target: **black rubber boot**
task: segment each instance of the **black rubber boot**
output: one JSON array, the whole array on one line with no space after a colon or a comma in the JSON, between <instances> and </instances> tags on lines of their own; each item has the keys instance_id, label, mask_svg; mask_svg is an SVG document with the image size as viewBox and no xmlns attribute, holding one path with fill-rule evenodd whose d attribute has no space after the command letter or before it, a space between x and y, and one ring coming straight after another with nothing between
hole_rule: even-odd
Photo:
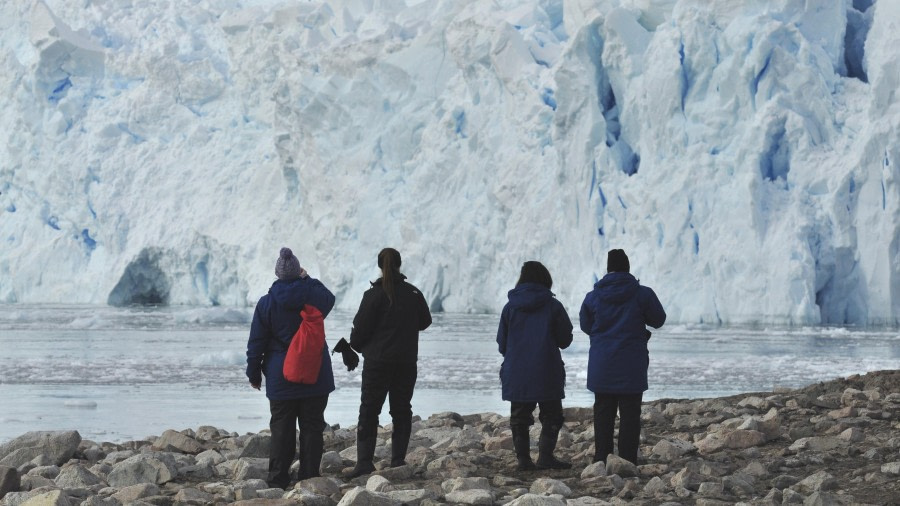
<instances>
[{"instance_id":1,"label":"black rubber boot","mask_svg":"<svg viewBox=\"0 0 900 506\"><path fill-rule=\"evenodd\" d=\"M571 469L571 464L557 459L552 455L557 444L558 436L560 430L560 426L550 426L546 425L542 427L539 442L539 455L535 465L539 469Z\"/></svg>"},{"instance_id":2,"label":"black rubber boot","mask_svg":"<svg viewBox=\"0 0 900 506\"><path fill-rule=\"evenodd\" d=\"M301 436L301 454L299 476L299 480L303 480L314 477L320 476L320 468L324 445L322 432L311 433L305 432Z\"/></svg>"},{"instance_id":3,"label":"black rubber boot","mask_svg":"<svg viewBox=\"0 0 900 506\"><path fill-rule=\"evenodd\" d=\"M409 444L411 432L411 424L399 423L394 422L392 436L392 455L390 467L399 467L407 464L405 460L406 455Z\"/></svg>"},{"instance_id":4,"label":"black rubber boot","mask_svg":"<svg viewBox=\"0 0 900 506\"><path fill-rule=\"evenodd\" d=\"M357 462L355 468L348 474L344 477L350 479L369 474L375 471L375 467L373 462L376 443L377 439L375 434L367 435L363 435L357 432Z\"/></svg>"},{"instance_id":5,"label":"black rubber boot","mask_svg":"<svg viewBox=\"0 0 900 506\"><path fill-rule=\"evenodd\" d=\"M529 427L522 425L513 425L511 427L513 442L518 463L517 470L522 471L534 470L535 466L530 454L530 444Z\"/></svg>"}]
</instances>

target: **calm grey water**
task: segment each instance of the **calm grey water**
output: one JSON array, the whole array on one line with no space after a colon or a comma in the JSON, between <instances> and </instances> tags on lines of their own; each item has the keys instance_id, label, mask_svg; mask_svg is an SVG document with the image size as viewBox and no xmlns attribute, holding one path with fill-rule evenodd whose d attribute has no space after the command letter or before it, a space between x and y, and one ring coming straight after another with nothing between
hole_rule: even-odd
<instances>
[{"instance_id":1,"label":"calm grey water","mask_svg":"<svg viewBox=\"0 0 900 506\"><path fill-rule=\"evenodd\" d=\"M169 428L178 430L210 425L241 433L259 431L268 425L268 404L264 394L250 388L244 375L245 349L252 308L133 308L0 305L0 443L30 430L77 429L86 440L121 441L159 434ZM875 370L900 368L900 333L895 329L823 327L785 328L688 326L672 325L655 332L650 342L650 388L644 398L700 398L795 386ZM414 413L423 417L440 411L508 413L508 404L501 400L498 373L501 360L495 342L498 315L437 314L432 328L421 334L419 377L413 401ZM334 355L337 389L330 397L326 417L329 423L347 426L356 423L361 368L349 373ZM594 397L585 389L588 337L576 329L574 344L563 353L567 371L566 406L591 406ZM325 321L329 345L348 334L353 314L336 311ZM385 407L381 423L390 421Z\"/></svg>"}]
</instances>

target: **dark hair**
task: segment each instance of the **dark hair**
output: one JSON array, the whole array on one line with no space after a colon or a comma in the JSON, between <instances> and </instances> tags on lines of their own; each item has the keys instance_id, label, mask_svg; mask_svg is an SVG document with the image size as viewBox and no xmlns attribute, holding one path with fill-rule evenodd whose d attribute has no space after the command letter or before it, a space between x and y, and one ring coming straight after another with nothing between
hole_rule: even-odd
<instances>
[{"instance_id":1,"label":"dark hair","mask_svg":"<svg viewBox=\"0 0 900 506\"><path fill-rule=\"evenodd\" d=\"M395 285L401 279L399 270L402 260L400 254L396 249L390 248L384 248L379 253L377 259L377 264L382 273L382 286L391 304L393 303L393 298L395 294Z\"/></svg>"},{"instance_id":2,"label":"dark hair","mask_svg":"<svg viewBox=\"0 0 900 506\"><path fill-rule=\"evenodd\" d=\"M524 283L536 283L544 286L550 290L552 287L552 278L548 270L544 265L537 261L526 261L522 266L520 276L516 284L518 285Z\"/></svg>"}]
</instances>

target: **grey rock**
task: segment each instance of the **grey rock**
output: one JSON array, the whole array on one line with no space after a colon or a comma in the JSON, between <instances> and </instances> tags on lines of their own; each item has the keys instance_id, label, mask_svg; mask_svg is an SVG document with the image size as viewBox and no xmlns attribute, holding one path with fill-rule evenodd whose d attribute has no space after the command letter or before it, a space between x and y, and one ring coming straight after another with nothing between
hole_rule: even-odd
<instances>
[{"instance_id":1,"label":"grey rock","mask_svg":"<svg viewBox=\"0 0 900 506\"><path fill-rule=\"evenodd\" d=\"M399 467L387 468L373 472L373 474L379 475L391 481L404 480L411 478L414 472L414 468L410 465L397 466Z\"/></svg>"},{"instance_id":2,"label":"grey rock","mask_svg":"<svg viewBox=\"0 0 900 506\"><path fill-rule=\"evenodd\" d=\"M470 489L468 490L458 490L445 494L445 500L450 503L477 505L489 505L493 504L493 496L489 490L477 489Z\"/></svg>"},{"instance_id":3,"label":"grey rock","mask_svg":"<svg viewBox=\"0 0 900 506\"><path fill-rule=\"evenodd\" d=\"M17 471L15 468L8 466L0 466L0 500L8 493L18 491L20 486L20 479Z\"/></svg>"},{"instance_id":4,"label":"grey rock","mask_svg":"<svg viewBox=\"0 0 900 506\"><path fill-rule=\"evenodd\" d=\"M28 497L25 501L20 503L21 506L69 506L72 504L68 499L64 491L58 489L56 490L42 491Z\"/></svg>"},{"instance_id":5,"label":"grey rock","mask_svg":"<svg viewBox=\"0 0 900 506\"><path fill-rule=\"evenodd\" d=\"M256 434L247 439L245 445L241 451L240 456L241 457L268 458L271 441L271 436L268 434Z\"/></svg>"},{"instance_id":6,"label":"grey rock","mask_svg":"<svg viewBox=\"0 0 900 506\"><path fill-rule=\"evenodd\" d=\"M54 481L39 475L33 475L27 474L22 476L20 482L20 488L23 490L34 490L43 487L51 487L56 488Z\"/></svg>"},{"instance_id":7,"label":"grey rock","mask_svg":"<svg viewBox=\"0 0 900 506\"><path fill-rule=\"evenodd\" d=\"M209 464L214 466L226 461L225 457L217 451L213 450L207 450L200 453L196 456L196 465L202 465Z\"/></svg>"},{"instance_id":8,"label":"grey rock","mask_svg":"<svg viewBox=\"0 0 900 506\"><path fill-rule=\"evenodd\" d=\"M463 478L462 477L445 480L441 483L441 488L445 494L457 491L474 490L490 490L491 486L489 480L483 477L479 477Z\"/></svg>"},{"instance_id":9,"label":"grey rock","mask_svg":"<svg viewBox=\"0 0 900 506\"><path fill-rule=\"evenodd\" d=\"M170 452L176 452L194 454L201 453L204 449L198 441L181 433L170 429L163 432L163 434L153 443L152 448L157 451Z\"/></svg>"},{"instance_id":10,"label":"grey rock","mask_svg":"<svg viewBox=\"0 0 900 506\"><path fill-rule=\"evenodd\" d=\"M159 487L157 485L150 483L139 484L123 487L117 492L112 495L111 497L124 504L131 503L143 498L159 495L160 491Z\"/></svg>"},{"instance_id":11,"label":"grey rock","mask_svg":"<svg viewBox=\"0 0 900 506\"><path fill-rule=\"evenodd\" d=\"M741 497L752 495L755 489L752 478L746 475L738 474L725 477L722 483L724 489L734 495Z\"/></svg>"},{"instance_id":12,"label":"grey rock","mask_svg":"<svg viewBox=\"0 0 900 506\"><path fill-rule=\"evenodd\" d=\"M59 466L53 465L49 465L47 466L40 466L30 469L26 474L30 476L39 476L51 480L55 480L58 475L59 475L61 470Z\"/></svg>"},{"instance_id":13,"label":"grey rock","mask_svg":"<svg viewBox=\"0 0 900 506\"><path fill-rule=\"evenodd\" d=\"M561 481L559 480L548 478L537 478L532 484L529 491L534 494L559 495L566 497L572 495L572 491L570 487Z\"/></svg>"},{"instance_id":14,"label":"grey rock","mask_svg":"<svg viewBox=\"0 0 900 506\"><path fill-rule=\"evenodd\" d=\"M213 503L214 499L213 495L193 487L186 487L188 488L183 488L176 493L175 497L175 501L179 503L200 505Z\"/></svg>"},{"instance_id":15,"label":"grey rock","mask_svg":"<svg viewBox=\"0 0 900 506\"><path fill-rule=\"evenodd\" d=\"M701 482L696 493L700 496L711 497L716 497L721 496L724 492L724 487L722 483L716 482Z\"/></svg>"},{"instance_id":16,"label":"grey rock","mask_svg":"<svg viewBox=\"0 0 900 506\"><path fill-rule=\"evenodd\" d=\"M362 487L356 487L345 493L338 504L338 506L391 506L396 504L388 495L381 493L369 491Z\"/></svg>"},{"instance_id":17,"label":"grey rock","mask_svg":"<svg viewBox=\"0 0 900 506\"><path fill-rule=\"evenodd\" d=\"M681 470L670 479L670 484L676 488L681 487L690 490L697 491L702 481L702 476L692 471L686 467Z\"/></svg>"},{"instance_id":18,"label":"grey rock","mask_svg":"<svg viewBox=\"0 0 900 506\"><path fill-rule=\"evenodd\" d=\"M320 466L320 472L332 474L339 473L344 467L342 458L338 452L330 451L323 454Z\"/></svg>"},{"instance_id":19,"label":"grey rock","mask_svg":"<svg viewBox=\"0 0 900 506\"><path fill-rule=\"evenodd\" d=\"M80 503L80 506L121 506L120 502L110 497L104 497L97 495L92 496L88 497Z\"/></svg>"},{"instance_id":20,"label":"grey rock","mask_svg":"<svg viewBox=\"0 0 900 506\"><path fill-rule=\"evenodd\" d=\"M285 490L278 488L267 488L265 489L257 490L256 493L258 498L263 499L281 499L285 494Z\"/></svg>"},{"instance_id":21,"label":"grey rock","mask_svg":"<svg viewBox=\"0 0 900 506\"><path fill-rule=\"evenodd\" d=\"M236 462L233 473L233 479L237 480L258 479L266 479L268 474L268 459L258 458L239 458Z\"/></svg>"},{"instance_id":22,"label":"grey rock","mask_svg":"<svg viewBox=\"0 0 900 506\"><path fill-rule=\"evenodd\" d=\"M846 447L848 442L835 437L825 436L815 436L813 437L807 437L799 439L789 446L789 450L800 452L821 452Z\"/></svg>"},{"instance_id":23,"label":"grey rock","mask_svg":"<svg viewBox=\"0 0 900 506\"><path fill-rule=\"evenodd\" d=\"M398 490L387 492L388 497L394 502L405 505L416 506L421 504L426 501L436 500L438 497L434 492L424 489L416 489L414 490Z\"/></svg>"},{"instance_id":24,"label":"grey rock","mask_svg":"<svg viewBox=\"0 0 900 506\"><path fill-rule=\"evenodd\" d=\"M582 479L597 477L607 476L606 465L604 462L600 461L601 462L596 462L589 465L584 469L580 475Z\"/></svg>"},{"instance_id":25,"label":"grey rock","mask_svg":"<svg viewBox=\"0 0 900 506\"><path fill-rule=\"evenodd\" d=\"M64 489L71 488L89 488L98 485L105 485L105 482L99 477L79 464L64 466L54 481L57 486Z\"/></svg>"},{"instance_id":26,"label":"grey rock","mask_svg":"<svg viewBox=\"0 0 900 506\"><path fill-rule=\"evenodd\" d=\"M880 469L882 473L895 476L900 475L900 462L889 462L891 463L886 463L882 465Z\"/></svg>"},{"instance_id":27,"label":"grey rock","mask_svg":"<svg viewBox=\"0 0 900 506\"><path fill-rule=\"evenodd\" d=\"M636 465L614 454L607 455L606 466L607 474L615 474L621 477L633 477L638 476L638 470Z\"/></svg>"},{"instance_id":28,"label":"grey rock","mask_svg":"<svg viewBox=\"0 0 900 506\"><path fill-rule=\"evenodd\" d=\"M690 442L678 439L662 439L652 448L652 454L656 455L666 461L671 461L691 452L696 451L696 447Z\"/></svg>"},{"instance_id":29,"label":"grey rock","mask_svg":"<svg viewBox=\"0 0 900 506\"><path fill-rule=\"evenodd\" d=\"M536 494L529 493L521 496L506 504L509 506L566 506L566 501L559 497L538 495Z\"/></svg>"},{"instance_id":30,"label":"grey rock","mask_svg":"<svg viewBox=\"0 0 900 506\"><path fill-rule=\"evenodd\" d=\"M612 504L608 502L598 498L585 496L574 499L568 499L566 502L567 506L606 506Z\"/></svg>"},{"instance_id":31,"label":"grey rock","mask_svg":"<svg viewBox=\"0 0 900 506\"><path fill-rule=\"evenodd\" d=\"M659 476L655 476L649 480L643 489L643 493L651 497L659 493L664 493L668 488L665 482Z\"/></svg>"},{"instance_id":32,"label":"grey rock","mask_svg":"<svg viewBox=\"0 0 900 506\"><path fill-rule=\"evenodd\" d=\"M330 496L339 493L341 484L332 478L322 477L315 477L304 480L298 482L294 488L305 490L314 494L325 496Z\"/></svg>"},{"instance_id":33,"label":"grey rock","mask_svg":"<svg viewBox=\"0 0 900 506\"><path fill-rule=\"evenodd\" d=\"M382 476L378 475L371 475L366 482L365 487L367 490L375 492L389 492L392 488L390 481Z\"/></svg>"},{"instance_id":34,"label":"grey rock","mask_svg":"<svg viewBox=\"0 0 900 506\"><path fill-rule=\"evenodd\" d=\"M772 487L779 489L784 489L792 486L799 482L800 478L795 476L789 475L780 475L772 481Z\"/></svg>"},{"instance_id":35,"label":"grey rock","mask_svg":"<svg viewBox=\"0 0 900 506\"><path fill-rule=\"evenodd\" d=\"M830 474L824 471L818 471L797 483L793 488L801 493L810 494L816 491L825 491L837 489L838 484L834 477Z\"/></svg>"},{"instance_id":36,"label":"grey rock","mask_svg":"<svg viewBox=\"0 0 900 506\"><path fill-rule=\"evenodd\" d=\"M837 496L837 495L826 492L816 491L809 495L803 502L803 506L841 506L846 503Z\"/></svg>"},{"instance_id":37,"label":"grey rock","mask_svg":"<svg viewBox=\"0 0 900 506\"><path fill-rule=\"evenodd\" d=\"M51 462L57 465L61 465L71 459L75 453L81 441L81 435L76 431L33 431L24 434L0 446L0 464L16 468L28 462L41 455L48 457Z\"/></svg>"},{"instance_id":38,"label":"grey rock","mask_svg":"<svg viewBox=\"0 0 900 506\"><path fill-rule=\"evenodd\" d=\"M109 485L118 488L144 483L163 484L175 478L175 472L166 463L148 454L138 454L115 465L107 478Z\"/></svg>"}]
</instances>

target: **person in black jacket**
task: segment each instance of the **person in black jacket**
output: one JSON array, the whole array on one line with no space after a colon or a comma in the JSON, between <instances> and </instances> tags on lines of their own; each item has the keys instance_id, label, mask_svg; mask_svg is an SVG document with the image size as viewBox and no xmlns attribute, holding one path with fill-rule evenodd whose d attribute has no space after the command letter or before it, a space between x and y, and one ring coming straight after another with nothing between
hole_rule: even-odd
<instances>
[{"instance_id":1,"label":"person in black jacket","mask_svg":"<svg viewBox=\"0 0 900 506\"><path fill-rule=\"evenodd\" d=\"M546 267L538 261L524 262L516 287L508 292L509 301L503 308L497 335L498 350L504 357L500 373L503 399L511 402L510 424L519 470L571 468L571 464L557 459L553 455L560 430L564 422L562 400L565 396L565 370L560 351L571 345L573 325L563 306L551 292L552 278ZM539 456L536 464L531 460L529 427L534 424L533 411L539 404L540 410L541 432L538 446Z\"/></svg>"},{"instance_id":2,"label":"person in black jacket","mask_svg":"<svg viewBox=\"0 0 900 506\"><path fill-rule=\"evenodd\" d=\"M350 346L363 355L361 401L357 431L357 465L347 477L352 478L368 474L375 470L373 461L380 413L385 400L389 395L390 413L393 422L391 467L404 466L412 425L411 401L417 375L418 334L430 326L432 319L427 303L420 290L405 281L406 277L399 270L401 263L400 253L392 248L385 248L378 254L377 263L382 275L364 294L351 331Z\"/></svg>"}]
</instances>

